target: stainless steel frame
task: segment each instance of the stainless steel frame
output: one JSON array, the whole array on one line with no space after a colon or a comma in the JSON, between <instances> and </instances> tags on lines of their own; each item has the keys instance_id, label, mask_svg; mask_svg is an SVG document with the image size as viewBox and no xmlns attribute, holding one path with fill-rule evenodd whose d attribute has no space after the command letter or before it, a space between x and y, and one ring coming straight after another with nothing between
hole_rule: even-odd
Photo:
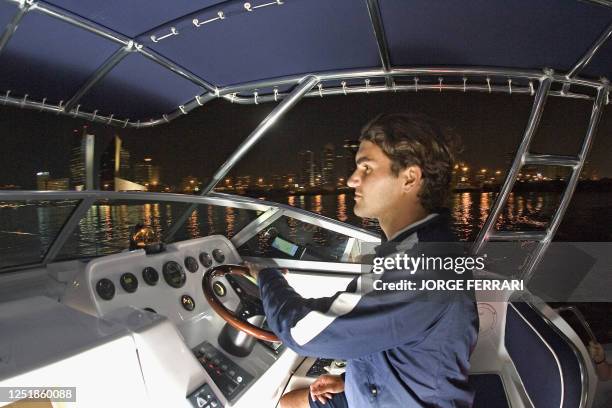
<instances>
[{"instance_id":1,"label":"stainless steel frame","mask_svg":"<svg viewBox=\"0 0 612 408\"><path fill-rule=\"evenodd\" d=\"M12 3L16 3L21 7L14 19L18 23L27 11L35 11L60 20L95 34L111 41L133 49L152 61L213 93L217 93L217 88L206 81L156 53L133 40L94 23L55 7L41 2L18 0L6 0ZM115 120L111 117L102 116L87 112L82 112L78 117L96 122L117 125L124 123L124 120ZM31 105L27 102L19 106L63 113L69 113L73 106L68 109L62 109L62 105L48 105L32 101L36 105ZM8 24L3 36L0 40L0 52L17 27L13 20ZM147 122L150 127L170 121L164 118ZM129 122L132 127L141 127L137 121ZM116 63L106 69L105 76L116 64ZM4 100L5 104L8 102L12 104L10 100ZM92 77L96 76L95 72Z\"/></svg>"},{"instance_id":2,"label":"stainless steel frame","mask_svg":"<svg viewBox=\"0 0 612 408\"><path fill-rule=\"evenodd\" d=\"M270 208L270 209L251 222L235 235L231 240L235 247L238 248L244 244L256 234L264 229L282 216L283 212L278 208Z\"/></svg>"},{"instance_id":3,"label":"stainless steel frame","mask_svg":"<svg viewBox=\"0 0 612 408\"><path fill-rule=\"evenodd\" d=\"M87 112L82 110L78 112L65 112L62 104L57 105L31 100L25 100L21 97L6 95L0 95L0 103L7 105L23 108L69 115L94 122L120 127L139 128L153 127L167 123L203 105L213 99L221 97L233 103L248 104L255 104L255 98L242 96L257 88L258 84L270 88L275 87L274 83L264 82L252 84L245 88L241 87L224 88L213 93L208 92L195 96L192 100L160 118L144 121L127 120L108 115ZM484 68L478 71L481 75L470 78L482 81L478 83L464 85L442 84L395 85L391 87L378 85L322 88L321 93L317 90L308 92L304 97L315 97L345 94L355 94L389 92L417 92L421 91L436 92L448 91L461 92L509 93L509 86L490 85L483 81L486 77L503 75L496 68L488 71ZM390 77L395 78L409 76L403 72L417 72L421 75L432 75L442 72L448 76L444 78L465 77L468 70L460 68L446 68L442 70L435 68L424 69L399 68L386 75L381 71L344 71L340 73L316 73L322 82L333 80L360 78L369 79ZM567 84L579 84L592 89L602 85L598 82L581 79L568 80L555 74L554 81ZM574 92L552 91L548 94L552 96L592 100L592 95ZM275 95L259 95L257 99L259 103L271 102L281 100L287 97L287 93L279 93ZM536 73L531 73L524 77L518 76L526 73L522 71L507 70L503 78L515 79L519 78L528 79L533 79ZM533 94L531 87L512 85L512 94ZM289 79L283 78L279 79L280 84L290 84L298 82L302 76ZM143 55L149 52L140 50Z\"/></svg>"},{"instance_id":4,"label":"stainless steel frame","mask_svg":"<svg viewBox=\"0 0 612 408\"><path fill-rule=\"evenodd\" d=\"M120 48L108 58L88 80L77 91L64 106L64 112L70 112L77 104L80 99L97 83L101 80L120 62L134 49L134 43L130 42L125 46Z\"/></svg>"},{"instance_id":5,"label":"stainless steel frame","mask_svg":"<svg viewBox=\"0 0 612 408\"><path fill-rule=\"evenodd\" d=\"M526 130L511 167L493 206L473 246L473 253L480 253L488 240L505 241L536 241L537 243L521 272L522 277L525 281L529 281L555 235L575 190L600 120L608 92L608 82L604 80L598 89L593 106L587 132L579 153L576 157L572 156L537 154L529 154L529 147L542 113L547 95L550 89L551 79L547 77L542 80L538 90ZM496 231L495 225L512 189L519 171L525 165L546 165L565 166L571 168L571 175L558 207L546 230L529 232L521 231Z\"/></svg>"},{"instance_id":6,"label":"stainless steel frame","mask_svg":"<svg viewBox=\"0 0 612 408\"><path fill-rule=\"evenodd\" d=\"M560 312L567 311L572 312L583 326L589 337L593 342L597 342L597 338L594 333L592 329L584 316L578 308L573 305L568 306L562 306L554 310L558 313L562 313Z\"/></svg>"},{"instance_id":7,"label":"stainless steel frame","mask_svg":"<svg viewBox=\"0 0 612 408\"><path fill-rule=\"evenodd\" d=\"M569 78L574 78L577 74L583 70L586 65L590 62L595 55L603 46L605 44L612 34L612 22L604 31L600 36L593 44L587 52L580 58L566 75Z\"/></svg>"},{"instance_id":8,"label":"stainless steel frame","mask_svg":"<svg viewBox=\"0 0 612 408\"><path fill-rule=\"evenodd\" d=\"M240 103L257 103L286 98L285 94L275 96L260 95L257 102L252 98L244 98L243 93L251 94L258 89L298 84L304 79L304 75L289 76L245 83L220 89L132 39L45 3L28 0L5 0L19 5L76 26L116 43L127 46L132 42L137 52L165 68L203 88L206 92L196 96L192 100L173 111L153 120L134 120L99 114L97 110L93 112L81 111L70 112L61 104L47 104L45 99L38 101L29 100L22 96L0 96L0 101L6 105L71 115L94 122L123 127L140 128L156 126L167 123L217 97L222 97ZM486 85L482 82L484 78L495 77L505 79L519 79L538 80L541 75L540 71L476 67L435 67L413 68L392 67L377 0L366 0L372 25L378 45L383 69L322 72L314 72L310 74L319 77L321 82L359 78L369 79L385 78L385 86L356 87L340 88L336 87L325 89L324 95L356 93L410 91L417 91L417 86L397 86L394 81L401 76L440 76L469 78L471 83L467 86L445 85L419 85L418 90L437 91L447 90L458 91L476 91L526 93L527 89L515 86L510 91L505 87ZM596 81L578 78L574 75L552 75L552 81L563 84L563 90L549 93L554 96L591 99L589 94L567 92L570 85L580 85L597 89L601 84ZM589 61L610 34L608 29L593 46L583 59ZM5 43L11 38L10 22L3 36ZM306 96L316 96L313 91Z\"/></svg>"},{"instance_id":9,"label":"stainless steel frame","mask_svg":"<svg viewBox=\"0 0 612 408\"><path fill-rule=\"evenodd\" d=\"M391 68L391 64L388 46L380 12L380 8L378 0L367 0L368 10L371 22L377 42L378 48L383 70L386 73L390 72ZM385 78L385 83L386 87L394 87L394 82L393 77L386 75Z\"/></svg>"},{"instance_id":10,"label":"stainless steel frame","mask_svg":"<svg viewBox=\"0 0 612 408\"><path fill-rule=\"evenodd\" d=\"M294 89L289 97L285 99L268 114L268 115L257 127L238 147L220 168L216 171L211 180L203 190L200 195L205 195L212 191L217 184L254 145L261 139L268 129L272 126L302 98L304 94L317 84L319 80L314 76L308 76ZM191 213L195 210L195 206L191 206L175 223L166 235L165 239L170 240L186 221Z\"/></svg>"},{"instance_id":11,"label":"stainless steel frame","mask_svg":"<svg viewBox=\"0 0 612 408\"><path fill-rule=\"evenodd\" d=\"M585 66L588 65L597 52L599 51L608 40L612 34L612 22L602 33L598 39L594 42L590 48L574 65L566 75L567 78L573 78L584 69ZM563 85L562 90L564 93L568 91L571 85L567 83Z\"/></svg>"},{"instance_id":12,"label":"stainless steel frame","mask_svg":"<svg viewBox=\"0 0 612 408\"><path fill-rule=\"evenodd\" d=\"M533 137L539 123L546 101L552 80L550 76L545 76L541 81L536 94L530 115L521 144L519 146L513 162L494 204L490 211L486 220L476 239L473 249L474 253L479 253L482 249L486 241L490 239L496 223L511 191L519 171L523 164Z\"/></svg>"},{"instance_id":13,"label":"stainless steel frame","mask_svg":"<svg viewBox=\"0 0 612 408\"><path fill-rule=\"evenodd\" d=\"M578 163L572 166L572 172L560 203L547 229L545 238L540 240L523 271L523 279L527 281L531 279L546 250L554 237L570 202L579 180L580 175L591 147L601 116L607 92L604 84L599 88L595 102L594 102L586 135L577 158Z\"/></svg>"},{"instance_id":14,"label":"stainless steel frame","mask_svg":"<svg viewBox=\"0 0 612 408\"><path fill-rule=\"evenodd\" d=\"M7 25L0 39L0 54L14 33L17 29L19 24L24 16L30 9L30 5L25 2L21 2L17 11L14 16L11 20Z\"/></svg>"}]
</instances>

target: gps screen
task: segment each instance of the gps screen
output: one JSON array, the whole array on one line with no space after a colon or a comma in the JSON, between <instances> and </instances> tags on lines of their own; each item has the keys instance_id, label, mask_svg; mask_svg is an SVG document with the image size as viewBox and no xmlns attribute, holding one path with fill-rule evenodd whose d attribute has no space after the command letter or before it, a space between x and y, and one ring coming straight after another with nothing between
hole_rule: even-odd
<instances>
[{"instance_id":1,"label":"gps screen","mask_svg":"<svg viewBox=\"0 0 612 408\"><path fill-rule=\"evenodd\" d=\"M271 245L278 250L286 254L291 256L295 256L299 248L299 246L288 241L277 236L273 240Z\"/></svg>"}]
</instances>

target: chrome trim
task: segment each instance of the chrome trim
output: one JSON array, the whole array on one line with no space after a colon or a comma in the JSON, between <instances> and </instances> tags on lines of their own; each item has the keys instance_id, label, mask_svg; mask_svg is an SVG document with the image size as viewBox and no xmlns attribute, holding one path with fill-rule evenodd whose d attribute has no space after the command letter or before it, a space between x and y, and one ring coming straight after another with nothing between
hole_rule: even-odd
<instances>
[{"instance_id":1,"label":"chrome trim","mask_svg":"<svg viewBox=\"0 0 612 408\"><path fill-rule=\"evenodd\" d=\"M489 239L491 234L495 229L496 222L506 202L514 184L519 171L523 164L525 155L527 154L531 141L539 123L546 101L552 80L550 76L546 76L541 81L536 94L528 122L521 143L518 148L512 165L507 174L506 178L493 206L488 215L486 220L475 241L473 247L473 253L479 253L482 249L485 243Z\"/></svg>"},{"instance_id":2,"label":"chrome trim","mask_svg":"<svg viewBox=\"0 0 612 408\"><path fill-rule=\"evenodd\" d=\"M213 85L173 62L157 53L151 49L141 47L136 50L145 57L178 75L204 88L210 92L217 93L217 88Z\"/></svg>"},{"instance_id":3,"label":"chrome trim","mask_svg":"<svg viewBox=\"0 0 612 408\"><path fill-rule=\"evenodd\" d=\"M140 122L114 118L114 113L108 116L84 111L74 112L64 112L62 104L56 105L30 100L24 102L23 98L0 95L0 100L3 104L26 109L31 109L67 115L107 125L125 128L148 128L165 124L203 105L213 99L218 97L212 93L204 93L196 97L183 106L183 111L179 108L167 114L163 114L161 118ZM394 89L383 86L356 87L338 88L328 88L321 91L311 91L304 97L319 97L323 95L355 94L406 91L417 91L414 85L396 85ZM465 87L456 85L443 85L441 89L445 91L466 91L506 93L508 88L503 86L494 86L488 87L484 85L469 85ZM563 93L559 91L551 91L548 95L570 98L590 100L591 96L575 93ZM233 103L246 104L254 104L253 98L248 98L231 95L222 96ZM418 91L440 91L440 85L418 85ZM522 94L528 94L532 91L527 87L513 87L513 93ZM275 101L273 95L258 96L258 103ZM277 93L277 100L287 97L287 94Z\"/></svg>"},{"instance_id":4,"label":"chrome trim","mask_svg":"<svg viewBox=\"0 0 612 408\"><path fill-rule=\"evenodd\" d=\"M0 54L1 54L6 45L12 37L17 29L20 22L25 15L30 9L30 5L24 2L20 2L19 7L17 11L11 20L6 26L4 31L0 39Z\"/></svg>"},{"instance_id":5,"label":"chrome trim","mask_svg":"<svg viewBox=\"0 0 612 408\"><path fill-rule=\"evenodd\" d=\"M375 243L380 243L380 237L377 236L370 232L362 232L359 230L342 223L317 214L310 213L304 210L296 212L297 208L292 208L285 211L283 215L290 217L303 222L308 223L343 234L347 236L356 238L366 242Z\"/></svg>"},{"instance_id":6,"label":"chrome trim","mask_svg":"<svg viewBox=\"0 0 612 408\"><path fill-rule=\"evenodd\" d=\"M562 306L558 308L554 309L558 314L564 311L569 311L573 313L577 318L593 342L597 342L597 339L589 324L586 320L584 316L578 308L573 305L568 306Z\"/></svg>"},{"instance_id":7,"label":"chrome trim","mask_svg":"<svg viewBox=\"0 0 612 408\"><path fill-rule=\"evenodd\" d=\"M533 275L547 248L555 235L565 213L568 207L579 180L580 174L583 168L594 138L601 116L604 106L604 102L608 91L606 86L602 85L599 89L592 110L586 135L578 155L578 164L572 168L572 174L567 184L560 203L547 229L547 236L545 240L540 242L529 258L528 262L523 272L523 279L529 281Z\"/></svg>"},{"instance_id":8,"label":"chrome trim","mask_svg":"<svg viewBox=\"0 0 612 408\"><path fill-rule=\"evenodd\" d=\"M290 96L282 101L257 127L238 147L220 168L216 171L208 185L202 190L201 195L207 195L218 183L251 148L261 139L268 129L274 125L283 115L296 105L299 100L320 81L316 76L308 76L292 91Z\"/></svg>"},{"instance_id":9,"label":"chrome trim","mask_svg":"<svg viewBox=\"0 0 612 408\"><path fill-rule=\"evenodd\" d=\"M533 154L529 153L525 156L524 165L551 165L573 167L577 166L579 163L579 159L574 156L553 155L543 154Z\"/></svg>"},{"instance_id":10,"label":"chrome trim","mask_svg":"<svg viewBox=\"0 0 612 408\"><path fill-rule=\"evenodd\" d=\"M129 44L130 39L105 27L104 28L89 20L79 18L65 10L57 8L48 4L39 2L34 2L31 7L31 9L46 15L60 20L78 27L102 37L125 46Z\"/></svg>"},{"instance_id":11,"label":"chrome trim","mask_svg":"<svg viewBox=\"0 0 612 408\"><path fill-rule=\"evenodd\" d=\"M576 76L588 64L599 50L606 42L612 34L612 22L600 35L597 40L593 43L589 49L575 64L566 75L567 78L570 79Z\"/></svg>"},{"instance_id":12,"label":"chrome trim","mask_svg":"<svg viewBox=\"0 0 612 408\"><path fill-rule=\"evenodd\" d=\"M376 29L376 18L378 7L371 8L378 0L367 0L373 26L379 46L384 69L334 71L308 74L318 76L322 81L380 77L385 78L386 86L376 90L366 85L365 89L351 90L352 93L390 91L396 92L399 88L393 82L394 77L410 75L437 75L490 76L508 78L540 79L541 75L539 71L480 67L454 67L392 68L388 56L388 49L385 56L386 42L382 25ZM136 51L174 73L206 89L216 97L222 96L227 97L244 92L252 93L259 88L298 84L307 77L303 75L286 76L262 81L255 81L231 86L220 89L139 43L135 45ZM41 2L25 1L31 9L73 25L127 47L133 40L91 21L56 7ZM161 118L145 121L131 121L127 119L113 119L113 113L109 116L97 115L97 109L93 112L75 112L70 114L86 120L117 126L137 128L159 126L203 104L194 98L190 103L190 109L177 107L174 112L164 114ZM15 106L65 114L61 105L48 105L43 102L33 102L9 97L7 95L2 102ZM553 81L568 85L573 84L599 88L600 84L596 81L560 75L552 75ZM561 92L550 92L551 95L575 97L589 99L589 95L572 93L568 94L566 85ZM457 86L450 86L439 84L429 89L441 89L457 90ZM6 0L19 5L24 4L24 0ZM422 89L428 89L427 84ZM511 92L517 92L515 87ZM469 88L463 87L464 92ZM506 87L499 87L500 91ZM469 90L482 90L470 88Z\"/></svg>"},{"instance_id":13,"label":"chrome trim","mask_svg":"<svg viewBox=\"0 0 612 408\"><path fill-rule=\"evenodd\" d=\"M322 215L310 212L298 207L294 207L286 204L276 203L244 196L238 196L229 194L217 193L211 193L206 197L226 197L231 200L240 199L250 202L259 203L279 208L283 210L283 215L287 216L328 229L335 232L341 233L345 235L359 239L365 242L376 243L380 243L380 236L368 230L358 227L349 225L334 219L326 217Z\"/></svg>"},{"instance_id":14,"label":"chrome trim","mask_svg":"<svg viewBox=\"0 0 612 408\"><path fill-rule=\"evenodd\" d=\"M133 43L130 42L129 44L116 50L87 80L69 100L63 108L64 112L70 112L76 105L79 100L94 86L101 80L118 64L133 50Z\"/></svg>"},{"instance_id":15,"label":"chrome trim","mask_svg":"<svg viewBox=\"0 0 612 408\"><path fill-rule=\"evenodd\" d=\"M231 241L236 248L238 248L248 241L254 236L278 219L283 215L283 211L278 208L271 208L252 221L232 237Z\"/></svg>"},{"instance_id":16,"label":"chrome trim","mask_svg":"<svg viewBox=\"0 0 612 408\"><path fill-rule=\"evenodd\" d=\"M211 180L203 189L200 195L204 196L211 192L218 183L234 166L265 134L268 129L273 125L302 98L305 93L318 83L318 78L314 76L309 76L304 78L303 82L294 89L289 97L277 105L247 137L213 175ZM190 206L178 219L170 229L166 235L165 240L170 241L174 235L183 225L195 208L195 206Z\"/></svg>"},{"instance_id":17,"label":"chrome trim","mask_svg":"<svg viewBox=\"0 0 612 408\"><path fill-rule=\"evenodd\" d=\"M368 13L370 18L371 25L373 29L377 44L382 67L385 72L389 72L391 69L391 64L389 50L380 11L380 6L378 0L367 0ZM392 76L385 75L385 83L387 87L393 87L394 83Z\"/></svg>"},{"instance_id":18,"label":"chrome trim","mask_svg":"<svg viewBox=\"0 0 612 408\"><path fill-rule=\"evenodd\" d=\"M508 302L508 305L512 307L515 311L531 329L540 339L546 346L549 350L556 361L559 372L561 384L561 391L560 408L562 408L565 396L565 387L562 368L559 359L554 351L550 345L540 334L533 326L520 312L511 302ZM532 403L531 398L525 389L527 395ZM517 374L520 376L517 369Z\"/></svg>"},{"instance_id":19,"label":"chrome trim","mask_svg":"<svg viewBox=\"0 0 612 408\"><path fill-rule=\"evenodd\" d=\"M88 198L93 198L97 200L125 200L169 202L206 204L243 209L247 209L259 211L266 211L276 204L267 204L260 200L246 200L242 197L238 196L222 195L212 194L207 196L191 195L171 193L141 192L122 192L91 190L83 191L36 191L14 190L0 190L0 201L24 201L31 200L35 201L58 200L78 200Z\"/></svg>"},{"instance_id":20,"label":"chrome trim","mask_svg":"<svg viewBox=\"0 0 612 408\"><path fill-rule=\"evenodd\" d=\"M430 76L435 77L441 76L474 77L497 77L503 79L528 79L541 81L543 75L541 70L524 70L490 67L394 67L388 73L381 69L328 71L310 73L319 77L321 82L353 79L383 77L387 75L398 77ZM253 81L221 88L218 92L220 96L244 93L252 93L254 89L271 88L276 86L291 85L298 83L305 75L294 75L274 78L260 81ZM550 72L547 76L551 78L553 82L575 84L595 88L601 87L600 81L577 78L569 79L563 75ZM439 89L437 82L434 86ZM507 91L507 86L502 87Z\"/></svg>"},{"instance_id":21,"label":"chrome trim","mask_svg":"<svg viewBox=\"0 0 612 408\"><path fill-rule=\"evenodd\" d=\"M506 241L514 242L515 241L539 241L546 237L546 232L534 231L502 231L492 230L489 235L489 240Z\"/></svg>"}]
</instances>

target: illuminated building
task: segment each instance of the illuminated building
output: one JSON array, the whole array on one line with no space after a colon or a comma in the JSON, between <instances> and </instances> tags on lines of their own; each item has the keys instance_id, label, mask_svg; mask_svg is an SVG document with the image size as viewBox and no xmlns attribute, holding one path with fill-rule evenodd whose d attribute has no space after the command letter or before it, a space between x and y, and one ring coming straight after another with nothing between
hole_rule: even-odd
<instances>
[{"instance_id":1,"label":"illuminated building","mask_svg":"<svg viewBox=\"0 0 612 408\"><path fill-rule=\"evenodd\" d=\"M47 191L51 190L56 191L65 191L69 189L69 178L64 178L52 179L49 172L36 172L36 178L37 190L43 191Z\"/></svg>"},{"instance_id":2,"label":"illuminated building","mask_svg":"<svg viewBox=\"0 0 612 408\"><path fill-rule=\"evenodd\" d=\"M314 156L313 151L308 150L299 152L300 176L299 184L306 187L311 187L315 186L316 180L315 167Z\"/></svg>"},{"instance_id":3,"label":"illuminated building","mask_svg":"<svg viewBox=\"0 0 612 408\"><path fill-rule=\"evenodd\" d=\"M161 183L160 178L160 168L158 165L154 165L152 157L145 157L143 161L134 165L134 181L140 184L152 186L156 186Z\"/></svg>"},{"instance_id":4,"label":"illuminated building","mask_svg":"<svg viewBox=\"0 0 612 408\"><path fill-rule=\"evenodd\" d=\"M321 170L321 180L322 184L335 184L335 149L333 144L329 143L324 146L322 151Z\"/></svg>"},{"instance_id":5,"label":"illuminated building","mask_svg":"<svg viewBox=\"0 0 612 408\"><path fill-rule=\"evenodd\" d=\"M124 183L131 179L130 168L130 153L122 146L122 140L119 136L115 136L103 152L101 157L100 168L101 186L103 190L112 190L119 191L118 183L121 178L121 190L145 190L144 186L138 185L139 186ZM129 188L125 186L130 186Z\"/></svg>"},{"instance_id":6,"label":"illuminated building","mask_svg":"<svg viewBox=\"0 0 612 408\"><path fill-rule=\"evenodd\" d=\"M96 188L95 165L94 161L95 135L87 133L87 126L83 126L82 131L75 129L74 132L77 135L76 144L71 150L70 169L70 177L71 185L74 189L79 190L87 189L90 190Z\"/></svg>"}]
</instances>

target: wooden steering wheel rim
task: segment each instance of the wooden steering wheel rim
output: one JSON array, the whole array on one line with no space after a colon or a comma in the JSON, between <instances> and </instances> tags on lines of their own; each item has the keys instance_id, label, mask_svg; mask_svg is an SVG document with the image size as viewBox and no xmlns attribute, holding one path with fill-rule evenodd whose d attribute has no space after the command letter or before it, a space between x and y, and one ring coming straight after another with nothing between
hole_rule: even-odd
<instances>
[{"instance_id":1,"label":"wooden steering wheel rim","mask_svg":"<svg viewBox=\"0 0 612 408\"><path fill-rule=\"evenodd\" d=\"M261 340L273 342L280 342L279 338L272 332L267 330L262 329L248 322L238 318L233 312L228 309L219 301L212 288L213 279L217 277L221 277L227 274L246 276L250 276L248 267L240 265L228 264L223 264L215 267L205 272L202 282L202 288L206 299L215 312L231 326L256 338Z\"/></svg>"}]
</instances>

